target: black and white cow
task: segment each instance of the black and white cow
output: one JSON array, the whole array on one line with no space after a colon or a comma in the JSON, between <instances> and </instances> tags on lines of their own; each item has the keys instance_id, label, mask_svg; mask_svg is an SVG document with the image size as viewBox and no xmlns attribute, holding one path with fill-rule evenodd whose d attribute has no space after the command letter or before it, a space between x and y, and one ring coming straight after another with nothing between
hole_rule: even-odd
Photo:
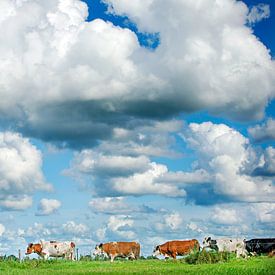
<instances>
[{"instance_id":1,"label":"black and white cow","mask_svg":"<svg viewBox=\"0 0 275 275\"><path fill-rule=\"evenodd\" d=\"M229 238L225 238L213 239L210 237L205 237L203 241L203 249L210 249L208 248L221 252L235 252L238 259L241 256L246 258L248 253L247 252L245 248L245 243L243 239Z\"/></svg>"},{"instance_id":2,"label":"black and white cow","mask_svg":"<svg viewBox=\"0 0 275 275\"><path fill-rule=\"evenodd\" d=\"M248 252L254 254L258 254L269 253L275 250L275 238L260 238L258 239L253 239L246 241L245 242L245 247Z\"/></svg>"}]
</instances>

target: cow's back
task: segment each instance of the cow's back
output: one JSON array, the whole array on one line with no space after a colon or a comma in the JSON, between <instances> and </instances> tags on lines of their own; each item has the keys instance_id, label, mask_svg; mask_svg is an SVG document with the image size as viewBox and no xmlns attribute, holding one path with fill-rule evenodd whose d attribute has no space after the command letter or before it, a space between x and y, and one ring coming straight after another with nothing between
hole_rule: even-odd
<instances>
[{"instance_id":1,"label":"cow's back","mask_svg":"<svg viewBox=\"0 0 275 275\"><path fill-rule=\"evenodd\" d=\"M71 242L55 242L51 241L49 242L43 242L42 245L43 250L46 251L51 255L49 256L54 256L56 257L63 256L66 254L70 253L74 248L73 246L72 248Z\"/></svg>"},{"instance_id":2,"label":"cow's back","mask_svg":"<svg viewBox=\"0 0 275 275\"><path fill-rule=\"evenodd\" d=\"M165 244L167 246L167 250L171 255L171 253L175 253L178 255L184 255L189 253L193 251L194 250L199 250L200 246L199 247L199 242L195 239L191 240L177 241L170 241Z\"/></svg>"},{"instance_id":3,"label":"cow's back","mask_svg":"<svg viewBox=\"0 0 275 275\"><path fill-rule=\"evenodd\" d=\"M245 241L245 245L248 252L264 253L268 253L275 249L275 238L261 238L257 239L252 239L248 241Z\"/></svg>"},{"instance_id":4,"label":"cow's back","mask_svg":"<svg viewBox=\"0 0 275 275\"><path fill-rule=\"evenodd\" d=\"M126 257L131 254L132 254L136 257L135 258L139 257L140 253L140 244L136 242L113 242L109 243L105 243L103 246L104 251L109 255L116 255L124 257Z\"/></svg>"}]
</instances>

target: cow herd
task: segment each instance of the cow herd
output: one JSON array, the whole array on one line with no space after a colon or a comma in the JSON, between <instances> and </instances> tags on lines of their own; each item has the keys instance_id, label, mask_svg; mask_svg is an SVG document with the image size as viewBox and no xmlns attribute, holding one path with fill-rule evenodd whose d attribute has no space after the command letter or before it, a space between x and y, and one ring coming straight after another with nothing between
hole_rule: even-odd
<instances>
[{"instance_id":1,"label":"cow herd","mask_svg":"<svg viewBox=\"0 0 275 275\"><path fill-rule=\"evenodd\" d=\"M252 239L247 241L242 239L232 239L228 238L214 239L210 237L205 237L201 247L199 243L196 239L188 240L178 240L168 241L160 245L155 246L153 253L154 257L161 255L166 258L170 257L174 259L178 256L183 256L189 254L194 251L206 250L207 251L212 250L220 252L227 252L236 253L236 256L245 258L249 255L254 255L266 253L270 255L274 256L275 252L275 238L270 238ZM39 241L41 242L36 244L30 243L27 248L26 254L36 253L37 254L44 259L48 259L50 257L62 257L71 260L75 260L75 244L70 241L65 242L49 241ZM104 255L110 258L112 263L116 257L121 257L131 259L138 259L140 256L140 251L141 247L139 243L135 242L111 242L107 243L102 243L96 246L93 255Z\"/></svg>"}]
</instances>

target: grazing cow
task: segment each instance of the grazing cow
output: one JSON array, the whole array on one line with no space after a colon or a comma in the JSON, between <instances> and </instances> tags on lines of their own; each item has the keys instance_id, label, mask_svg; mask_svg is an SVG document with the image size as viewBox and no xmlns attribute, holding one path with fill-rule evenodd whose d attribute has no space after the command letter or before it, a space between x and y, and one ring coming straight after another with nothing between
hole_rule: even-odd
<instances>
[{"instance_id":1,"label":"grazing cow","mask_svg":"<svg viewBox=\"0 0 275 275\"><path fill-rule=\"evenodd\" d=\"M275 238L261 238L259 239L252 239L248 241L245 241L245 245L246 249L249 253L256 254L269 253L275 250Z\"/></svg>"},{"instance_id":2,"label":"grazing cow","mask_svg":"<svg viewBox=\"0 0 275 275\"><path fill-rule=\"evenodd\" d=\"M140 244L136 242L111 242L109 243L102 243L98 245L96 245L94 253L94 255L107 254L107 256L111 258L111 262L113 262L116 256L117 257L122 257L132 259L138 259L140 255Z\"/></svg>"},{"instance_id":3,"label":"grazing cow","mask_svg":"<svg viewBox=\"0 0 275 275\"><path fill-rule=\"evenodd\" d=\"M169 241L163 244L159 245L155 247L153 252L153 256L163 255L165 257L171 257L176 260L176 256L182 256L188 254L194 250L200 251L200 247L199 242L195 239L191 239L193 240L187 240L179 241L177 240L173 241Z\"/></svg>"},{"instance_id":4,"label":"grazing cow","mask_svg":"<svg viewBox=\"0 0 275 275\"><path fill-rule=\"evenodd\" d=\"M66 259L73 260L74 262L75 258L74 253L75 248L75 244L74 243L69 241L65 242L49 241L40 241L40 243L35 244L31 243L28 245L26 255L33 253L37 254L44 259L48 259L50 257L63 257Z\"/></svg>"},{"instance_id":5,"label":"grazing cow","mask_svg":"<svg viewBox=\"0 0 275 275\"><path fill-rule=\"evenodd\" d=\"M221 252L235 252L238 259L241 255L242 256L246 258L248 253L247 252L245 247L245 243L243 239L235 239L225 238L217 239L213 239L210 237L205 237L203 241L203 249L207 249L208 248Z\"/></svg>"}]
</instances>

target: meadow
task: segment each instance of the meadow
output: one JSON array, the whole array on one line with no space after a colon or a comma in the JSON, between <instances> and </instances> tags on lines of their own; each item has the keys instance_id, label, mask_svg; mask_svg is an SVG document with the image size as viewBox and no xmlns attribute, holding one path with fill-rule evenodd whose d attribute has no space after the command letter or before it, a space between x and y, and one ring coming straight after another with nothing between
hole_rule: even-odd
<instances>
[{"instance_id":1,"label":"meadow","mask_svg":"<svg viewBox=\"0 0 275 275\"><path fill-rule=\"evenodd\" d=\"M254 257L247 259L230 259L226 262L220 262L213 264L189 264L183 260L155 260L119 261L112 263L108 261L81 261L73 262L61 260L51 260L47 261L37 260L32 260L20 262L16 261L4 261L0 262L0 273L3 274L71 274L205 274L209 275L226 274L234 274L238 275L249 274L261 274L275 275L275 258L271 258L264 256L260 257Z\"/></svg>"}]
</instances>

